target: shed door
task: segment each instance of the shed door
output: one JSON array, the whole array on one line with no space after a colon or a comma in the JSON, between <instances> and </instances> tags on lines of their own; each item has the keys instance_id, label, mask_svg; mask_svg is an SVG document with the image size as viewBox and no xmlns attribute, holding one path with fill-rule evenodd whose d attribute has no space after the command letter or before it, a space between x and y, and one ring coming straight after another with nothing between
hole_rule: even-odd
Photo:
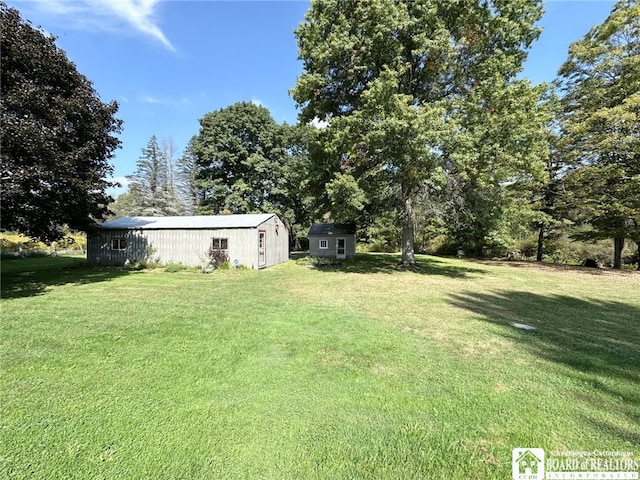
<instances>
[{"instance_id":1,"label":"shed door","mask_svg":"<svg viewBox=\"0 0 640 480\"><path fill-rule=\"evenodd\" d=\"M339 259L346 259L346 238L337 238L336 247L336 258Z\"/></svg>"},{"instance_id":2,"label":"shed door","mask_svg":"<svg viewBox=\"0 0 640 480\"><path fill-rule=\"evenodd\" d=\"M259 231L259 267L263 267L266 266L266 232L264 231Z\"/></svg>"}]
</instances>

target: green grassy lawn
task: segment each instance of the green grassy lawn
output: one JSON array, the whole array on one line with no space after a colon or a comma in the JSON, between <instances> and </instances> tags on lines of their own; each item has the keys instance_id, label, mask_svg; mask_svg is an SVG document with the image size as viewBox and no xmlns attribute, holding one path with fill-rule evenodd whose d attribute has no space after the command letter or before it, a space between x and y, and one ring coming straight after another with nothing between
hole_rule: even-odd
<instances>
[{"instance_id":1,"label":"green grassy lawn","mask_svg":"<svg viewBox=\"0 0 640 480\"><path fill-rule=\"evenodd\" d=\"M240 270L218 271L208 275L193 272L137 271L86 267L82 259L63 257L3 261L0 350L0 478L71 479L511 479L511 452L516 446L578 451L640 451L640 274L511 263L482 262L421 256L416 270L396 269L397 255L369 255L340 267L313 268L294 261L263 271ZM534 331L515 329L514 322L536 326Z\"/></svg>"}]
</instances>

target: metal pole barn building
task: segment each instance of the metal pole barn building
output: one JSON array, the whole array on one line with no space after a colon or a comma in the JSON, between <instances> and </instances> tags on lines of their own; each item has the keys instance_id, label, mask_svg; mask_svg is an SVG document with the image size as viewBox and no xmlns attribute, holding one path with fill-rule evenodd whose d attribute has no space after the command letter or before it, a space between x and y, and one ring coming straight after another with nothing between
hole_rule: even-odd
<instances>
[{"instance_id":1,"label":"metal pole barn building","mask_svg":"<svg viewBox=\"0 0 640 480\"><path fill-rule=\"evenodd\" d=\"M124 265L128 262L150 261L161 264L178 263L190 266L205 266L210 250L219 250L226 254L231 264L256 269L264 268L287 261L289 257L289 237L287 229L276 214L243 214L238 215L182 216L152 217L125 217L102 223L94 230L87 232L87 261L93 264Z\"/></svg>"}]
</instances>

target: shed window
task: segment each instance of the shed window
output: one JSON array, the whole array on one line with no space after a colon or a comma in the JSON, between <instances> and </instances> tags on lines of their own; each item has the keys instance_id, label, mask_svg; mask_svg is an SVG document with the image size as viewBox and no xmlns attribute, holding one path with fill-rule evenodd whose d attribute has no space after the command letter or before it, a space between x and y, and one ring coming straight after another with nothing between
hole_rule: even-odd
<instances>
[{"instance_id":1,"label":"shed window","mask_svg":"<svg viewBox=\"0 0 640 480\"><path fill-rule=\"evenodd\" d=\"M212 241L212 249L216 250L225 251L225 253L228 249L228 239L226 238L213 238Z\"/></svg>"},{"instance_id":2,"label":"shed window","mask_svg":"<svg viewBox=\"0 0 640 480\"><path fill-rule=\"evenodd\" d=\"M111 250L125 250L127 247L127 240L124 238L112 238L111 241Z\"/></svg>"},{"instance_id":3,"label":"shed window","mask_svg":"<svg viewBox=\"0 0 640 480\"><path fill-rule=\"evenodd\" d=\"M324 239L326 240L320 240L319 243L319 248L322 249L328 249L328 240Z\"/></svg>"}]
</instances>

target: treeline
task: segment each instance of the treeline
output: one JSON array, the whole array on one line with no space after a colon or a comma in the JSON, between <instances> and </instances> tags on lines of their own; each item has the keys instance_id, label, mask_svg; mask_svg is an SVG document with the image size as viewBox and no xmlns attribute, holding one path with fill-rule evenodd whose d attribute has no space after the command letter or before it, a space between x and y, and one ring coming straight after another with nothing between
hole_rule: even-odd
<instances>
[{"instance_id":1,"label":"treeline","mask_svg":"<svg viewBox=\"0 0 640 480\"><path fill-rule=\"evenodd\" d=\"M414 251L481 256L508 255L573 263L592 257L620 269L624 261L637 263L640 247L640 60L639 43L640 6L636 0L619 0L608 19L572 45L554 84L535 86L517 77L529 47L541 31L534 25L543 12L540 1L514 0L508 4L443 6L384 1L384 8L362 3L313 4L296 34L304 70L291 94L301 107L300 125L277 125L266 108L242 102L203 116L200 130L178 159L171 140L150 139L132 176L129 193L119 197L113 208L119 214L198 214L276 212L292 231L292 245L300 245L312 220L357 221L362 248L401 251L404 262L412 264ZM438 34L423 35L438 24Z\"/></svg>"},{"instance_id":2,"label":"treeline","mask_svg":"<svg viewBox=\"0 0 640 480\"><path fill-rule=\"evenodd\" d=\"M19 12L0 1L2 67L0 115L3 128L0 201L2 209L0 230L21 232L30 238L51 242L65 238L67 229L88 231L113 210L119 215L168 215L275 212L288 224L293 246L302 246L311 221L356 221L362 248L401 251L403 263L414 263L414 251L481 256L510 255L564 262L594 258L620 269L624 263L640 263L640 6L637 0L618 0L606 21L572 44L553 84L535 86L519 76L529 48L541 32L537 24L543 13L543 0L459 0L455 2L377 0L373 2L313 2L296 34L303 70L291 92L300 109L299 125L277 125L266 108L243 102L204 115L200 129L180 153L172 140L152 137L143 149L127 193L113 203L106 190L113 186L110 160L118 146L122 122L116 118L117 102L103 103L90 83L56 45L54 38L21 19Z\"/></svg>"}]
</instances>

